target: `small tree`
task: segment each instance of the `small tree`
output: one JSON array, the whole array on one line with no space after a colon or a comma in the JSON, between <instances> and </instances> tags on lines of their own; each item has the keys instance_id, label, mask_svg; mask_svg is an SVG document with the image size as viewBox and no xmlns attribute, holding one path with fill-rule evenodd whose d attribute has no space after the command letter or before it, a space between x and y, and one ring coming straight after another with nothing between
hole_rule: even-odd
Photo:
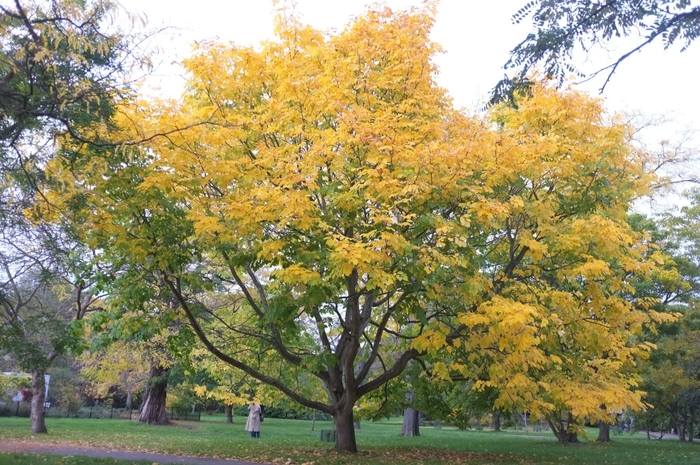
<instances>
[{"instance_id":1,"label":"small tree","mask_svg":"<svg viewBox=\"0 0 700 465\"><path fill-rule=\"evenodd\" d=\"M26 237L13 236L10 242L2 241L0 256L0 265L3 269L0 273L0 302L2 309L0 316L0 352L11 356L21 370L32 374L32 433L47 433L44 414L45 392L45 374L56 358L81 345L81 330L77 326L92 302L89 293L83 294L84 288L81 284L73 285L59 277L57 269L47 268L50 262L40 249L38 256L28 252L36 249L36 242L31 245L23 241Z\"/></svg>"}]
</instances>

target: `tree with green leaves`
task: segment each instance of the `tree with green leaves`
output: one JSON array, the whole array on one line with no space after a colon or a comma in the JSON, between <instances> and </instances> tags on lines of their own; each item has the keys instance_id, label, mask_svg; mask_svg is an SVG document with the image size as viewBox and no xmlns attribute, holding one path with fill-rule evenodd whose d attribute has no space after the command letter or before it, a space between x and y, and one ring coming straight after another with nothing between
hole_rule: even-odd
<instances>
[{"instance_id":1,"label":"tree with green leaves","mask_svg":"<svg viewBox=\"0 0 700 465\"><path fill-rule=\"evenodd\" d=\"M117 3L110 0L73 1L67 0L3 0L0 4L0 29L3 39L0 49L0 160L21 158L22 146L37 138L42 139L56 133L68 133L75 138L85 140L84 129L96 124L107 124L113 112L113 103L128 89L124 84L131 53L121 33L106 34L116 12Z\"/></svg>"},{"instance_id":2,"label":"tree with green leaves","mask_svg":"<svg viewBox=\"0 0 700 465\"><path fill-rule=\"evenodd\" d=\"M534 31L513 49L505 68L517 70L515 77L507 77L496 86L493 96L494 101L511 98L514 89L526 86L530 75L539 71L561 84L566 76L573 74L587 80L602 74L608 74L599 90L603 91L617 69L627 58L655 42L661 42L666 49L681 42L681 51L685 51L700 34L700 4L691 0L530 0L512 17L513 23L520 23L532 18ZM606 65L588 76L579 70L574 57L575 52L587 52L597 48L604 49L617 38L635 36L632 46L613 59L612 63Z\"/></svg>"},{"instance_id":3,"label":"tree with green leaves","mask_svg":"<svg viewBox=\"0 0 700 465\"><path fill-rule=\"evenodd\" d=\"M11 358L19 369L32 374L32 395L31 416L33 433L47 433L44 416L45 384L44 376L51 365L58 357L80 347L82 343L82 331L79 324L94 302L94 298L82 281L64 265L69 261L61 256L62 251L51 242L53 238L46 231L35 227L19 228L16 222L12 228L5 226L0 229L0 353Z\"/></svg>"},{"instance_id":4,"label":"tree with green leaves","mask_svg":"<svg viewBox=\"0 0 700 465\"><path fill-rule=\"evenodd\" d=\"M126 76L134 57L125 38L111 23L117 4L109 0L80 1L62 0L8 0L0 2L0 29L3 39L0 45L0 182L2 189L0 196L0 263L0 283L2 351L17 359L19 366L33 374L32 432L47 432L43 417L43 374L56 357L77 346L81 333L76 327L94 301L94 294L90 289L89 264L83 268L85 251L73 240L70 225L59 221L49 223L31 213L34 205L47 200L39 194L45 187L45 164L59 154L58 139L64 135L80 143L88 142L85 133L95 134L95 127L107 128L114 113L115 103L130 92ZM105 33L111 26L113 33Z\"/></svg>"},{"instance_id":5,"label":"tree with green leaves","mask_svg":"<svg viewBox=\"0 0 700 465\"><path fill-rule=\"evenodd\" d=\"M632 218L635 228L646 229L667 257L662 267L648 279L636 284L637 293L659 296L659 309L681 313L684 317L681 321L661 326L658 332L646 336L659 347L647 361L641 363L643 381L642 385L649 408L639 415L639 428L650 430L674 428L681 441L693 440L700 424L700 366L698 362L698 351L700 347L700 319L698 314L700 298L700 236L698 232L700 225L700 196L697 190L686 193L689 205L654 220L637 216Z\"/></svg>"}]
</instances>

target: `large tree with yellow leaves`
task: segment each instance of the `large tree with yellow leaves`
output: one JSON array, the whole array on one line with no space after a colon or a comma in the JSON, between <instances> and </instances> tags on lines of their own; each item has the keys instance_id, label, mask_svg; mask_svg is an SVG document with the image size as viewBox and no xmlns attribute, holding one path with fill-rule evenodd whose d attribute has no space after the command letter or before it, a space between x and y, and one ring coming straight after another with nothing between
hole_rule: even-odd
<instances>
[{"instance_id":1,"label":"large tree with yellow leaves","mask_svg":"<svg viewBox=\"0 0 700 465\"><path fill-rule=\"evenodd\" d=\"M394 12L384 8L371 9L338 34L323 34L285 15L278 18L277 38L258 49L212 43L201 46L187 64L191 77L181 102L123 109L121 137L149 141L111 154L72 157L73 164L51 167L59 188L50 199L73 209L89 243L99 250L99 259L119 264L111 295L137 303L168 291L179 301L171 312L185 314L192 332L219 359L303 405L333 415L337 431L337 448L356 452L352 410L361 398L397 377L413 358L439 356L434 372L446 378L458 373L499 390L498 404L549 416L565 407L575 416L602 417L600 404L613 408L640 405L630 370L634 356L647 350L632 337L656 316L628 294L627 276L651 270L647 244L624 221L630 201L646 189L641 158L629 148L627 127L606 122L600 103L575 92L561 93L540 85L513 107L496 108L484 119L469 117L455 109L445 91L436 85L433 58L440 49L428 39L434 9ZM322 389L308 388L312 378Z\"/></svg>"}]
</instances>

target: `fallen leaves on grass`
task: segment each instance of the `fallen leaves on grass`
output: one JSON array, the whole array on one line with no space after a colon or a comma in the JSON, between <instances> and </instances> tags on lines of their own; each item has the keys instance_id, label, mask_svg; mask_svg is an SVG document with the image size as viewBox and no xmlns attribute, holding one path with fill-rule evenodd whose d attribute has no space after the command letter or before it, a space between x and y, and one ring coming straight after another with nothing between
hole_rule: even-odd
<instances>
[{"instance_id":1,"label":"fallen leaves on grass","mask_svg":"<svg viewBox=\"0 0 700 465\"><path fill-rule=\"evenodd\" d=\"M401 448L377 451L363 450L356 453L347 453L330 449L303 450L287 451L293 458L284 457L268 458L274 465L313 465L317 463L322 463L326 465L370 462L375 463L398 464L406 465L411 464L434 463L459 464L484 464L513 463L517 459L509 455L467 452L459 452L446 450L424 449L409 449ZM529 463L526 458L519 463Z\"/></svg>"}]
</instances>

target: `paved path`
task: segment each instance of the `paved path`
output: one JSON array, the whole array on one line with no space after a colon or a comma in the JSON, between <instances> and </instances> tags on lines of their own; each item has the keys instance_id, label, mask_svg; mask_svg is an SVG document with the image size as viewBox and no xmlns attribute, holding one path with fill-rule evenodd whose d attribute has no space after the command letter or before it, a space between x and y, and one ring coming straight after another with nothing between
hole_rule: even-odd
<instances>
[{"instance_id":1,"label":"paved path","mask_svg":"<svg viewBox=\"0 0 700 465\"><path fill-rule=\"evenodd\" d=\"M29 443L25 442L19 443L4 440L6 441L0 441L0 452L16 452L29 453L95 457L102 458L109 458L121 460L146 461L156 464L205 465L260 465L259 463L247 462L234 460L198 457L181 456L153 453L110 450L49 444Z\"/></svg>"}]
</instances>

